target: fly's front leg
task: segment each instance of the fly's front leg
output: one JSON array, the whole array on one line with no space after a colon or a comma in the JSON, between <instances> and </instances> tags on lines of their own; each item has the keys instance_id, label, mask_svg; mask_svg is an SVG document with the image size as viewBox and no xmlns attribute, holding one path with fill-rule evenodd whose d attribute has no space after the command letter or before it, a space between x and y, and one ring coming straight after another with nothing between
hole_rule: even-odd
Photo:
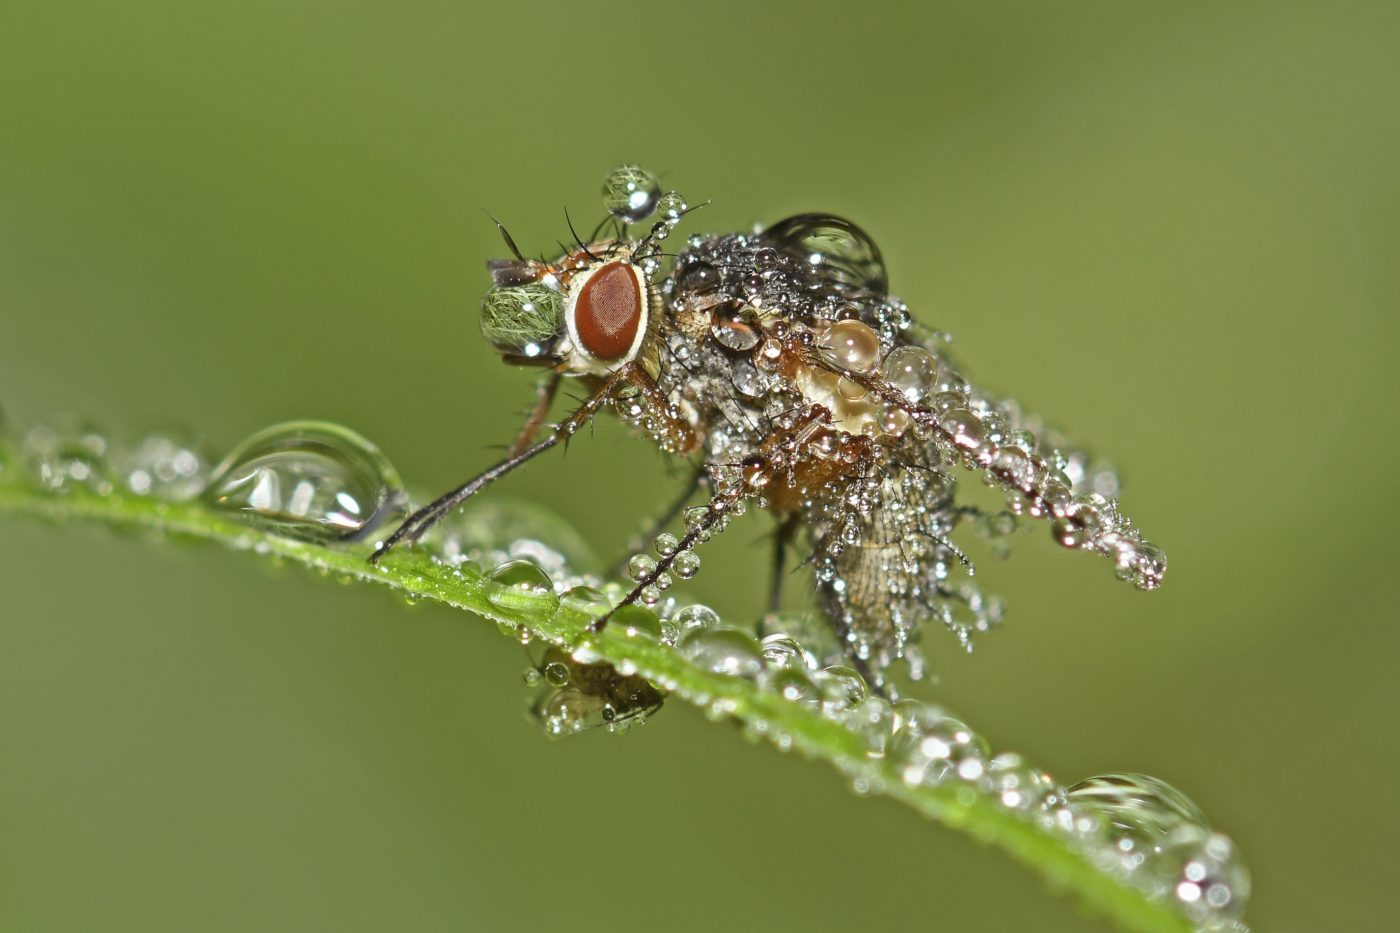
<instances>
[{"instance_id":1,"label":"fly's front leg","mask_svg":"<svg viewBox=\"0 0 1400 933\"><path fill-rule=\"evenodd\" d=\"M558 424L547 437L510 456L481 474L435 500L411 515L369 556L369 563L374 564L401 542L415 543L437 522L483 488L554 446L566 441L606 403L617 388L628 381L635 364L628 364L612 374L566 419Z\"/></svg>"},{"instance_id":2,"label":"fly's front leg","mask_svg":"<svg viewBox=\"0 0 1400 933\"><path fill-rule=\"evenodd\" d=\"M534 443L535 438L547 417L562 377L558 372L551 373L540 381L537 387L536 400L508 452L507 457L513 457L522 453Z\"/></svg>"}]
</instances>

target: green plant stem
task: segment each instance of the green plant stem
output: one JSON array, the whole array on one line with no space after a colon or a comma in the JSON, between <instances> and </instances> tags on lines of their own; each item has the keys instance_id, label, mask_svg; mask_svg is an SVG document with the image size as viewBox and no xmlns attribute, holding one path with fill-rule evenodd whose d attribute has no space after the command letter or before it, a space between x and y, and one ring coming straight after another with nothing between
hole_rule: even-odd
<instances>
[{"instance_id":1,"label":"green plant stem","mask_svg":"<svg viewBox=\"0 0 1400 933\"><path fill-rule=\"evenodd\" d=\"M692 665L672 649L645 636L630 635L619 625L592 636L587 631L587 614L549 599L503 591L478 573L458 573L409 548L396 552L376 568L366 562L367 547L327 547L287 538L245 524L196 503L167 503L121 495L99 496L76 490L59 496L0 479L0 512L64 521L82 521L127 528L143 528L165 537L201 539L303 565L319 572L384 585L414 600L434 600L498 622L526 627L534 638L575 649L586 642L593 652L616 666L633 669L719 718L730 716L781 745L827 762L872 793L883 793L956 830L1006 852L1056 888L1073 893L1082 903L1128 931L1185 931L1191 925L1168 905L1147 899L1142 893L1099 870L1062 837L1012 813L968 786L906 786L892 763L866 755L865 740L845 726L744 679L716 673Z\"/></svg>"}]
</instances>

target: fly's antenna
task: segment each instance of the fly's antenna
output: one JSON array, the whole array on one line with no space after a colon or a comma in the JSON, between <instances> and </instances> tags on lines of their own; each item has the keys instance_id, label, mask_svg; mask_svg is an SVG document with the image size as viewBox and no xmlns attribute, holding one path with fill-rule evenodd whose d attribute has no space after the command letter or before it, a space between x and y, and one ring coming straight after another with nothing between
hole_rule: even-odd
<instances>
[{"instance_id":1,"label":"fly's antenna","mask_svg":"<svg viewBox=\"0 0 1400 933\"><path fill-rule=\"evenodd\" d=\"M487 215L498 229L507 247L517 260L523 262L527 261L517 246L511 235L502 223L493 215L488 211L486 211Z\"/></svg>"}]
</instances>

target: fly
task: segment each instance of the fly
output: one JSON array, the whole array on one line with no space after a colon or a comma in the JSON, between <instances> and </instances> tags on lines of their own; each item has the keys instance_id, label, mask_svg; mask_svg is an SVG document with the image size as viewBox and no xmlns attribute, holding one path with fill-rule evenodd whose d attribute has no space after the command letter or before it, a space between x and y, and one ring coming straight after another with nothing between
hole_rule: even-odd
<instances>
[{"instance_id":1,"label":"fly","mask_svg":"<svg viewBox=\"0 0 1400 933\"><path fill-rule=\"evenodd\" d=\"M860 226L831 214L799 214L752 233L692 234L667 267L662 246L691 210L677 191L662 192L654 175L633 164L612 171L603 188L608 215L592 236L552 259L527 259L501 226L511 258L488 262L493 284L480 309L482 334L506 361L543 368L536 404L504 460L413 514L370 556L375 563L399 543L415 543L432 525L484 487L570 438L607 407L666 452L694 463L693 478L662 526L684 511L683 535L660 534L657 558L638 554L629 565L634 585L620 605L656 603L674 575L691 576L699 566L696 547L722 531L751 504L775 519L772 602L776 608L789 551L798 545L806 552L823 609L848 660L878 686L896 659L906 659L915 678L923 669L915 643L925 620L942 622L964 646L999 619L1000 606L971 583L969 562L951 538L961 524L1004 535L1023 517L1046 520L1060 545L1109 557L1119 577L1149 590L1161 583L1167 560L1117 508L1115 478L1052 429L966 381L938 337L916 325L905 304L891 294L881 251ZM563 378L581 381L587 396L568 417L546 428L549 407ZM970 474L1005 495L1006 513L968 505L957 485ZM707 503L684 508L700 487L708 491ZM593 621L594 631L604 627L615 609Z\"/></svg>"}]
</instances>

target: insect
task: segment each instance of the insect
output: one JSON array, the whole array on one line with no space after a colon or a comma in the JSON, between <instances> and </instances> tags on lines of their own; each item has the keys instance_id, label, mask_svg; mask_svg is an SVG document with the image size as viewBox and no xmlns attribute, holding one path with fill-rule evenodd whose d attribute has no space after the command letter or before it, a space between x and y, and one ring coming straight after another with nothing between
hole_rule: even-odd
<instances>
[{"instance_id":1,"label":"insect","mask_svg":"<svg viewBox=\"0 0 1400 933\"><path fill-rule=\"evenodd\" d=\"M654 603L673 577L694 574L697 549L752 504L775 519L772 601L778 603L789 551L800 544L810 564L820 602L849 661L878 686L895 660L904 657L917 678L923 667L916 645L923 621L938 620L964 644L998 620L999 605L972 585L969 562L951 536L960 525L1007 529L1023 518L1046 519L1056 541L1068 548L1107 555L1119 577L1149 590L1161 583L1167 560L1116 507L1116 479L1040 421L968 383L938 335L916 324L905 304L891 294L883 258L874 241L857 224L829 214L798 214L749 233L695 234L672 256L662 250L677 225L693 211L677 191L662 192L655 176L633 164L613 170L603 186L608 215L595 231L554 258L527 259L498 223L512 258L487 263L493 283L481 306L482 333L505 361L543 368L535 405L504 460L413 514L370 557L375 562L398 544L416 542L432 524L489 484L572 437L607 407L665 451L692 464L691 478L658 530L684 510L684 535L660 535L656 559L640 553L629 564L635 585L622 603ZM587 393L573 413L547 427L551 401L563 378L581 381ZM976 477L1005 497L1006 513L969 505L958 484ZM684 507L703 488L706 504Z\"/></svg>"}]
</instances>

